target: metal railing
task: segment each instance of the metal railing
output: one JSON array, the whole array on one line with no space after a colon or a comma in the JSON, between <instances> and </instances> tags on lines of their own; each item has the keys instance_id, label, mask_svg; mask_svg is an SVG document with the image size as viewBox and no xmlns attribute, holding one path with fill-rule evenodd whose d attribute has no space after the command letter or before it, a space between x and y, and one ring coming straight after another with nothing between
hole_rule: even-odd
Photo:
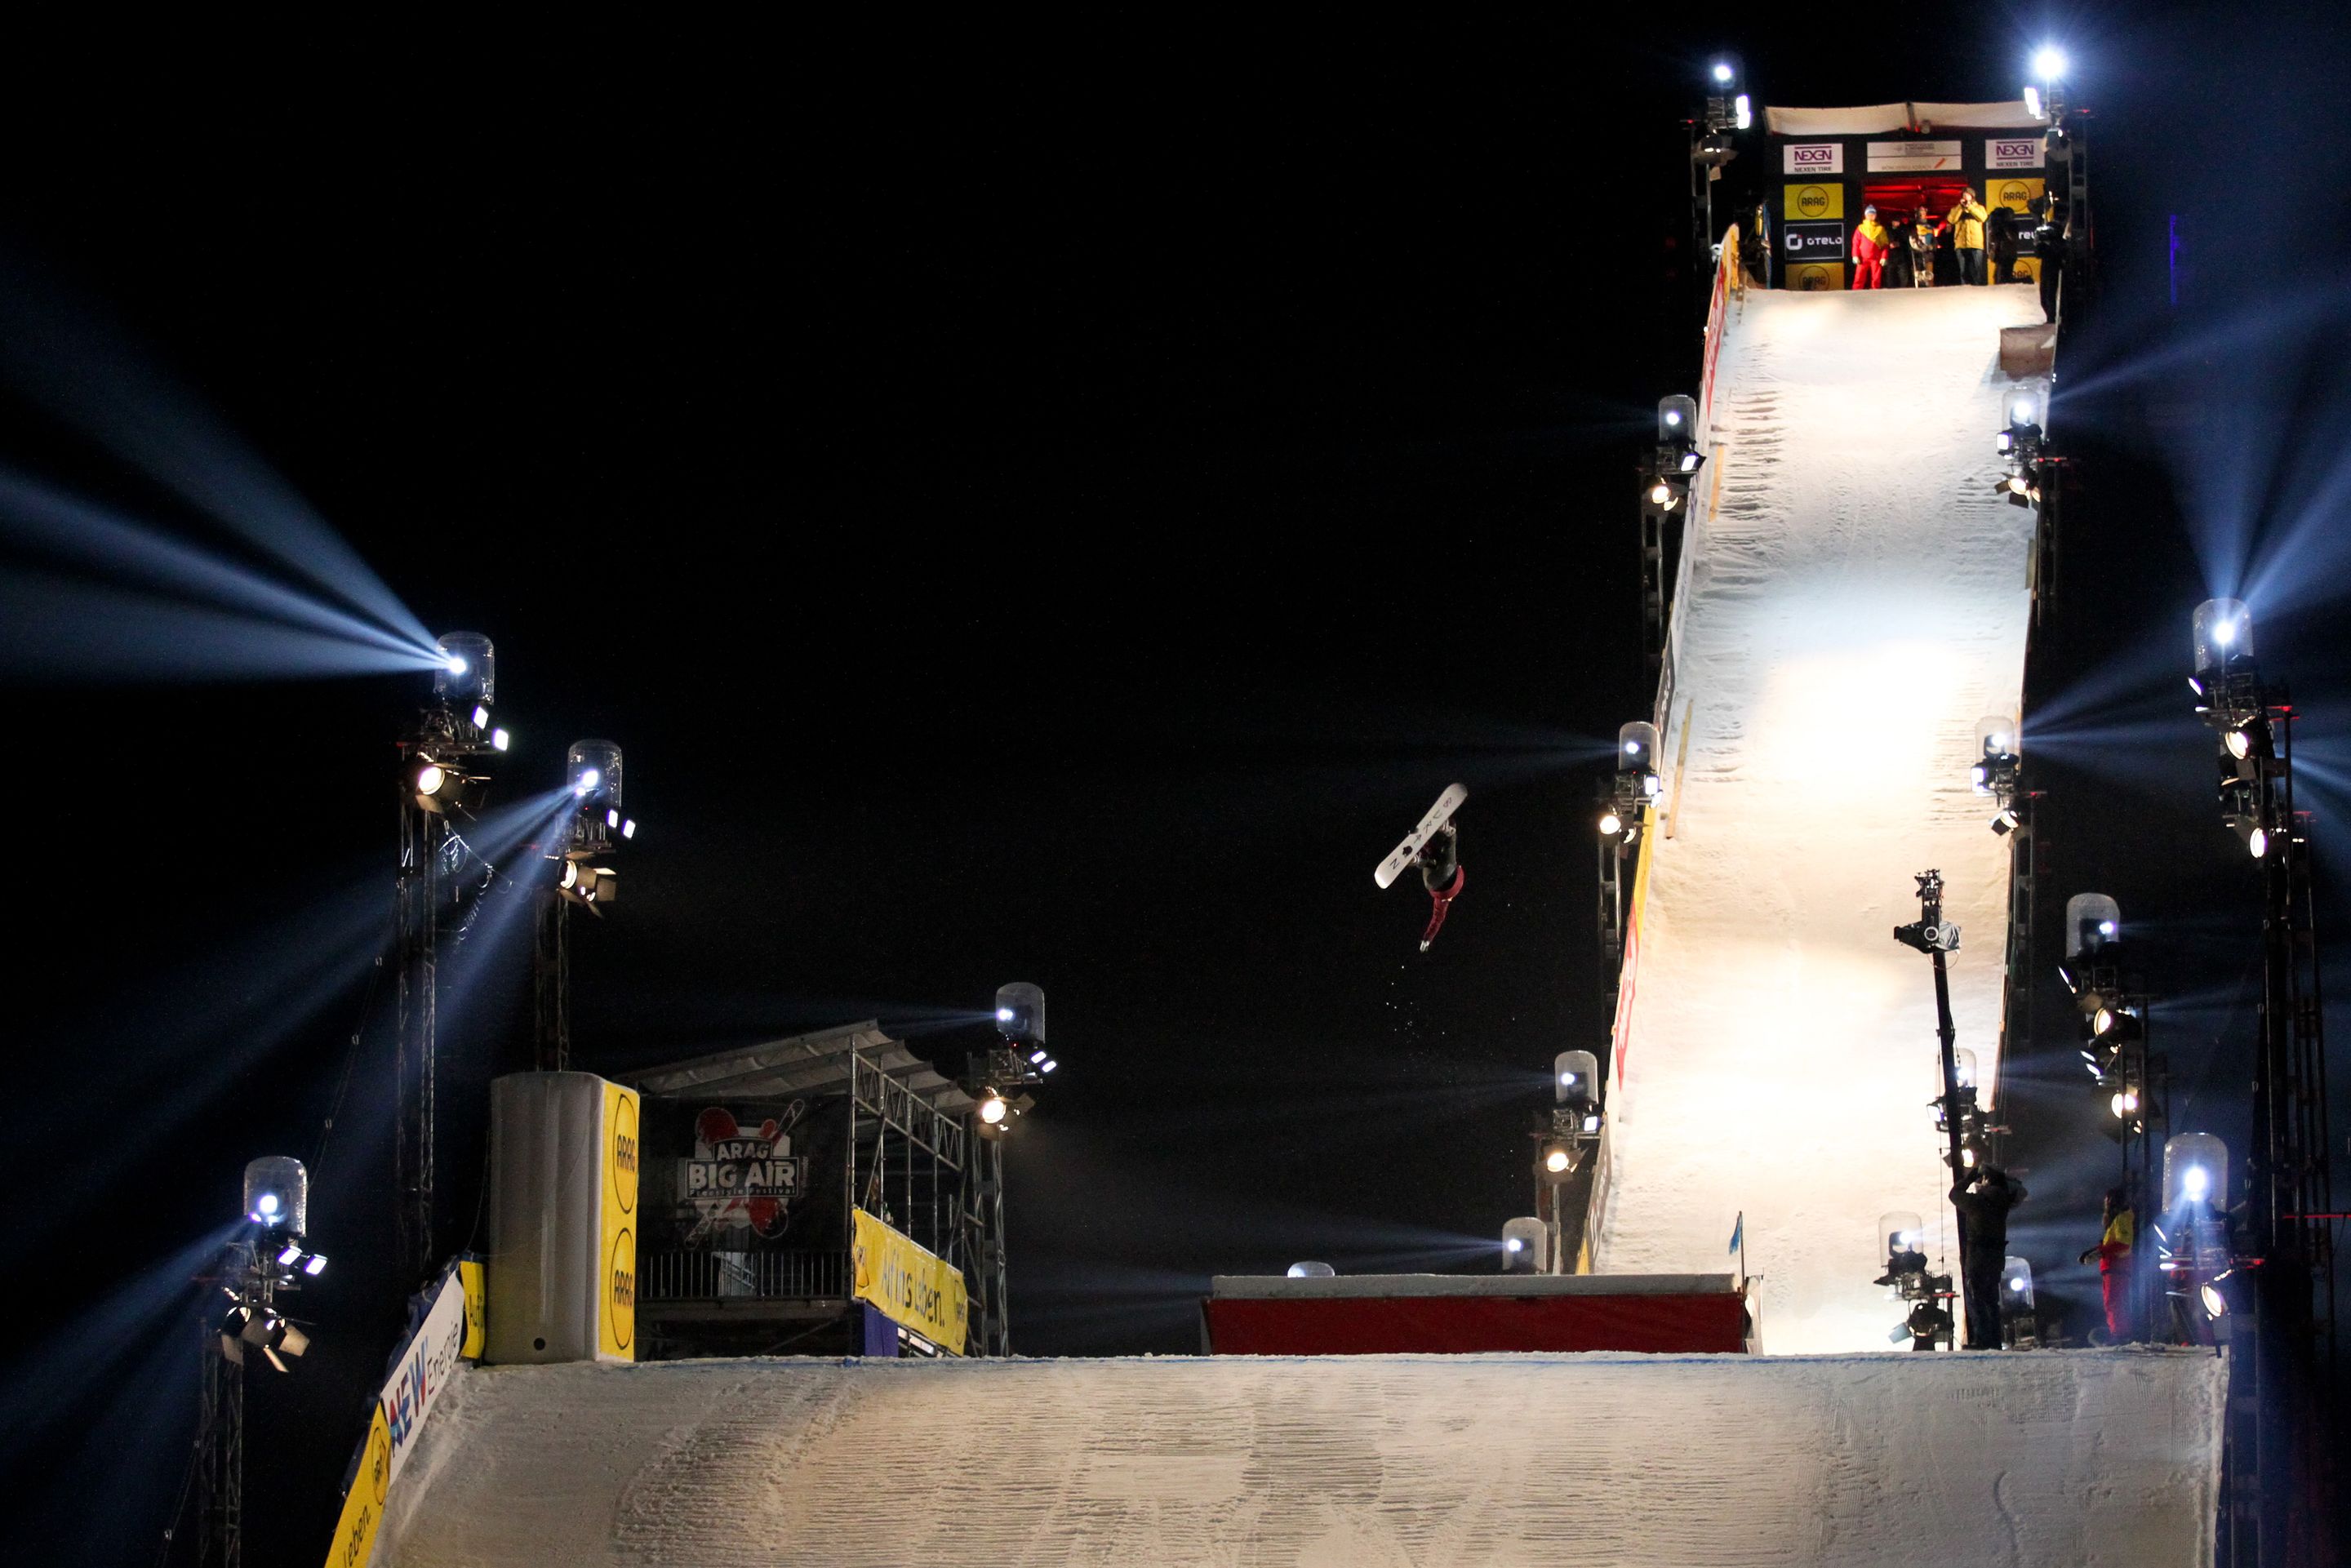
<instances>
[{"instance_id":1,"label":"metal railing","mask_svg":"<svg viewBox=\"0 0 2351 1568\"><path fill-rule=\"evenodd\" d=\"M649 1252L639 1257L639 1301L643 1301L790 1299L847 1299L850 1293L851 1260L848 1251L750 1251L694 1249Z\"/></svg>"}]
</instances>

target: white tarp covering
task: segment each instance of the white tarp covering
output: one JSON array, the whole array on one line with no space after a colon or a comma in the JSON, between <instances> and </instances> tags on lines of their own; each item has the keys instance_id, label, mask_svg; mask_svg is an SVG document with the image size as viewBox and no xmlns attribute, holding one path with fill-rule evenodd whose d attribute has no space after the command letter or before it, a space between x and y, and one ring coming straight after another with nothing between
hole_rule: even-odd
<instances>
[{"instance_id":1,"label":"white tarp covering","mask_svg":"<svg viewBox=\"0 0 2351 1568\"><path fill-rule=\"evenodd\" d=\"M802 1564L1294 1564L1349 1568L1572 1562L1591 1568L1708 1564L1818 1568L2168 1568L2210 1562L2222 1378L2210 1353L2119 1351L1821 1358L1548 1356L1254 1358L899 1363L779 1360L464 1368L431 1428L376 1556L402 1567Z\"/></svg>"},{"instance_id":2,"label":"white tarp covering","mask_svg":"<svg viewBox=\"0 0 2351 1568\"><path fill-rule=\"evenodd\" d=\"M1993 804L1969 788L1978 718L2018 710L2023 662L2034 514L1995 499L1996 439L2017 384L1999 370L2002 330L2042 316L2029 286L1853 293L1751 292L1733 311L1712 389L1714 511L1701 518L1677 622L1673 706L1665 737L1670 833L1656 832L1622 1082L1611 1094L1614 1160L1597 1264L1604 1272L1670 1273L1719 1270L1741 1210L1766 1353L1881 1351L1904 1310L1878 1287L1877 1218L1896 1209L1928 1216L1928 1254L1957 1266L1930 1102L1940 1091L1929 961L1889 935L1918 914L1913 873L1938 867L1965 943L1951 963L1959 1044L1976 1052L1987 1100L1994 1097L2007 909L2009 845L1988 830Z\"/></svg>"},{"instance_id":3,"label":"white tarp covering","mask_svg":"<svg viewBox=\"0 0 2351 1568\"><path fill-rule=\"evenodd\" d=\"M1789 137L1871 135L1898 131L1914 124L1936 128L2001 129L2045 128L2046 116L2034 116L2022 99L1993 103L1946 103L1911 102L1836 108L1766 107L1763 123L1768 133Z\"/></svg>"}]
</instances>

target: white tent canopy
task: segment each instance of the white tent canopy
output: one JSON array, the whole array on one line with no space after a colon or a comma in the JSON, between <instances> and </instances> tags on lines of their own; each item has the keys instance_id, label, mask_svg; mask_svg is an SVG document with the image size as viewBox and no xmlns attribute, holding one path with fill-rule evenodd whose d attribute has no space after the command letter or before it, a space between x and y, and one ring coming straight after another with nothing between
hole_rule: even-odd
<instances>
[{"instance_id":1,"label":"white tent canopy","mask_svg":"<svg viewBox=\"0 0 2351 1568\"><path fill-rule=\"evenodd\" d=\"M1765 108L1764 126L1771 134L1792 137L1863 135L1900 131L1915 126L1924 129L2043 129L2048 124L2045 115L2033 115L2021 100L1989 103L1894 103L1843 108Z\"/></svg>"}]
</instances>

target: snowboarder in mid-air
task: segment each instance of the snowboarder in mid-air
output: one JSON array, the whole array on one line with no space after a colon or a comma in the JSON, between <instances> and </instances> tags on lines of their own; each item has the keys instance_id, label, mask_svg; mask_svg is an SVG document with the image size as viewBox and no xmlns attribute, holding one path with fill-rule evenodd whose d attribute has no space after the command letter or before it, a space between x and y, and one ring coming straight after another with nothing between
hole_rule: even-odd
<instances>
[{"instance_id":1,"label":"snowboarder in mid-air","mask_svg":"<svg viewBox=\"0 0 2351 1568\"><path fill-rule=\"evenodd\" d=\"M1434 905L1420 943L1420 951L1427 952L1447 918L1450 905L1466 883L1466 869L1458 862L1457 811L1466 800L1466 789L1458 783L1447 787L1420 823L1374 871L1375 884L1384 889L1393 884L1407 865L1416 865Z\"/></svg>"}]
</instances>

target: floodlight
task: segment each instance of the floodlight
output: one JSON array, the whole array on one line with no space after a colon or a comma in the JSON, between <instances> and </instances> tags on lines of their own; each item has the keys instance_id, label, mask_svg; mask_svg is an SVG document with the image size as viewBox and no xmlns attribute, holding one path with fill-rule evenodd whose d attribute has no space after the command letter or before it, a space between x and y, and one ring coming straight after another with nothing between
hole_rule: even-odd
<instances>
[{"instance_id":1,"label":"floodlight","mask_svg":"<svg viewBox=\"0 0 2351 1568\"><path fill-rule=\"evenodd\" d=\"M2264 859L2269 844L2269 833L2253 819L2240 819L2239 831L2251 856L2257 860Z\"/></svg>"},{"instance_id":2,"label":"floodlight","mask_svg":"<svg viewBox=\"0 0 2351 1568\"><path fill-rule=\"evenodd\" d=\"M1289 1278L1328 1278L1335 1276L1335 1270L1328 1263L1317 1261L1301 1261L1290 1265L1286 1271Z\"/></svg>"},{"instance_id":3,"label":"floodlight","mask_svg":"<svg viewBox=\"0 0 2351 1568\"><path fill-rule=\"evenodd\" d=\"M1543 1268L1548 1232L1543 1221L1531 1216L1508 1220L1502 1230L1503 1269L1508 1273L1536 1273Z\"/></svg>"},{"instance_id":4,"label":"floodlight","mask_svg":"<svg viewBox=\"0 0 2351 1568\"><path fill-rule=\"evenodd\" d=\"M1548 1175L1562 1176L1570 1172L1574 1163L1574 1155L1571 1146L1563 1142L1553 1141L1545 1145L1542 1155L1542 1168Z\"/></svg>"},{"instance_id":5,"label":"floodlight","mask_svg":"<svg viewBox=\"0 0 2351 1568\"><path fill-rule=\"evenodd\" d=\"M2038 87L2028 83L2023 89L2022 95L2029 117L2036 120L2047 118Z\"/></svg>"},{"instance_id":6,"label":"floodlight","mask_svg":"<svg viewBox=\"0 0 2351 1568\"><path fill-rule=\"evenodd\" d=\"M1972 1088L1978 1084L1978 1066L1975 1052L1966 1048L1957 1048L1953 1054L1955 1082L1959 1088Z\"/></svg>"},{"instance_id":7,"label":"floodlight","mask_svg":"<svg viewBox=\"0 0 2351 1568\"><path fill-rule=\"evenodd\" d=\"M2229 1189L2228 1150L2219 1137L2200 1132L2177 1134L2166 1143L2164 1150L2163 1187L2164 1209L2168 1212L2188 1205L2220 1202Z\"/></svg>"},{"instance_id":8,"label":"floodlight","mask_svg":"<svg viewBox=\"0 0 2351 1568\"><path fill-rule=\"evenodd\" d=\"M2064 918L2065 955L2069 960L2080 957L2092 962L2100 951L2115 943L2119 928L2120 910L2115 900L2102 894L2087 893L2074 895L2067 901ZM2076 988L2069 977L2068 988Z\"/></svg>"},{"instance_id":9,"label":"floodlight","mask_svg":"<svg viewBox=\"0 0 2351 1568\"><path fill-rule=\"evenodd\" d=\"M493 749L501 752L508 751L510 745L510 734L505 727L496 727L492 730L490 738Z\"/></svg>"},{"instance_id":10,"label":"floodlight","mask_svg":"<svg viewBox=\"0 0 2351 1568\"><path fill-rule=\"evenodd\" d=\"M573 794L585 804L590 801L609 811L624 807L624 772L622 748L611 740L591 738L574 741L567 750L566 776Z\"/></svg>"},{"instance_id":11,"label":"floodlight","mask_svg":"<svg viewBox=\"0 0 2351 1568\"><path fill-rule=\"evenodd\" d=\"M487 707L477 704L472 711L471 721L475 728L483 728L489 725L491 716Z\"/></svg>"},{"instance_id":12,"label":"floodlight","mask_svg":"<svg viewBox=\"0 0 2351 1568\"><path fill-rule=\"evenodd\" d=\"M2201 1166L2191 1166L2182 1173L2181 1187L2182 1195L2192 1199L2201 1200L2209 1194L2209 1175Z\"/></svg>"},{"instance_id":13,"label":"floodlight","mask_svg":"<svg viewBox=\"0 0 2351 1568\"><path fill-rule=\"evenodd\" d=\"M1675 498L1672 487L1667 481L1660 479L1653 485L1648 493L1648 497L1652 504L1670 509Z\"/></svg>"},{"instance_id":14,"label":"floodlight","mask_svg":"<svg viewBox=\"0 0 2351 1568\"><path fill-rule=\"evenodd\" d=\"M1662 777L1655 773L1644 774L1642 780L1642 789L1645 796L1654 798L1662 791Z\"/></svg>"},{"instance_id":15,"label":"floodlight","mask_svg":"<svg viewBox=\"0 0 2351 1568\"><path fill-rule=\"evenodd\" d=\"M1573 1050L1558 1053L1554 1061L1554 1101L1561 1105L1590 1104L1595 1098L1598 1082L1599 1064L1597 1057L1590 1051Z\"/></svg>"},{"instance_id":16,"label":"floodlight","mask_svg":"<svg viewBox=\"0 0 2351 1568\"><path fill-rule=\"evenodd\" d=\"M2199 1291L2199 1299L2208 1317L2216 1320L2225 1315L2227 1309L2224 1296L2215 1282L2207 1282L2200 1285Z\"/></svg>"},{"instance_id":17,"label":"floodlight","mask_svg":"<svg viewBox=\"0 0 2351 1568\"><path fill-rule=\"evenodd\" d=\"M1990 769L1984 765L1980 763L1971 767L1970 771L1972 788L1979 793L1988 793Z\"/></svg>"},{"instance_id":18,"label":"floodlight","mask_svg":"<svg viewBox=\"0 0 2351 1568\"><path fill-rule=\"evenodd\" d=\"M418 794L437 797L450 781L451 777L448 771L440 766L428 760L419 765L414 776L414 787Z\"/></svg>"},{"instance_id":19,"label":"floodlight","mask_svg":"<svg viewBox=\"0 0 2351 1568\"><path fill-rule=\"evenodd\" d=\"M2013 401L2011 406L2011 431L2029 429L2034 425L2037 410L2034 401L2030 396L2021 396Z\"/></svg>"},{"instance_id":20,"label":"floodlight","mask_svg":"<svg viewBox=\"0 0 2351 1568\"><path fill-rule=\"evenodd\" d=\"M1696 473L1705 461L1704 455L1693 451L1681 454L1678 463L1678 471L1686 476Z\"/></svg>"},{"instance_id":21,"label":"floodlight","mask_svg":"<svg viewBox=\"0 0 2351 1568\"><path fill-rule=\"evenodd\" d=\"M606 824L608 828L616 829L621 826L621 815L617 809L608 809L606 815Z\"/></svg>"},{"instance_id":22,"label":"floodlight","mask_svg":"<svg viewBox=\"0 0 2351 1568\"><path fill-rule=\"evenodd\" d=\"M1752 125L1752 114L1751 100L1749 94L1742 92L1735 96L1734 104L1736 128L1742 131L1750 129Z\"/></svg>"},{"instance_id":23,"label":"floodlight","mask_svg":"<svg viewBox=\"0 0 2351 1568\"><path fill-rule=\"evenodd\" d=\"M2054 46L2043 46L2032 56L2032 68L2034 76L2040 83L2053 83L2066 77L2069 63L2064 53Z\"/></svg>"},{"instance_id":24,"label":"floodlight","mask_svg":"<svg viewBox=\"0 0 2351 1568\"><path fill-rule=\"evenodd\" d=\"M569 890L577 886L580 878L580 867L579 862L567 859L564 862L559 875L559 885L560 889Z\"/></svg>"},{"instance_id":25,"label":"floodlight","mask_svg":"<svg viewBox=\"0 0 2351 1568\"><path fill-rule=\"evenodd\" d=\"M1045 996L1040 988L1029 982L1011 982L999 987L995 999L998 1031L1008 1039L1041 1046L1047 1043Z\"/></svg>"},{"instance_id":26,"label":"floodlight","mask_svg":"<svg viewBox=\"0 0 2351 1568\"><path fill-rule=\"evenodd\" d=\"M977 1105L977 1117L983 1124L990 1126L1000 1124L1008 1114L1008 1103L998 1092L989 1089L980 1099Z\"/></svg>"},{"instance_id":27,"label":"floodlight","mask_svg":"<svg viewBox=\"0 0 2351 1568\"><path fill-rule=\"evenodd\" d=\"M287 1156L266 1156L248 1162L244 1174L244 1210L249 1219L297 1240L307 1232L307 1171L300 1160Z\"/></svg>"},{"instance_id":28,"label":"floodlight","mask_svg":"<svg viewBox=\"0 0 2351 1568\"><path fill-rule=\"evenodd\" d=\"M2004 836L2012 831L2020 825L2020 819L2016 811L2009 808L2003 808L1992 818L1990 826L1996 835Z\"/></svg>"},{"instance_id":29,"label":"floodlight","mask_svg":"<svg viewBox=\"0 0 2351 1568\"><path fill-rule=\"evenodd\" d=\"M328 1260L324 1255L310 1254L302 1264L303 1271L306 1275L315 1277L324 1272Z\"/></svg>"},{"instance_id":30,"label":"floodlight","mask_svg":"<svg viewBox=\"0 0 2351 1568\"><path fill-rule=\"evenodd\" d=\"M1588 1134L1598 1132L1602 1118L1596 1113L1587 1113L1583 1119L1582 1125L1583 1131Z\"/></svg>"},{"instance_id":31,"label":"floodlight","mask_svg":"<svg viewBox=\"0 0 2351 1568\"><path fill-rule=\"evenodd\" d=\"M1050 1058L1040 1065L1040 1070L1041 1073L1050 1073L1058 1067L1058 1061Z\"/></svg>"},{"instance_id":32,"label":"floodlight","mask_svg":"<svg viewBox=\"0 0 2351 1568\"><path fill-rule=\"evenodd\" d=\"M1736 71L1734 66L1726 60L1719 60L1712 65L1711 73L1715 81L1727 85L1735 79Z\"/></svg>"},{"instance_id":33,"label":"floodlight","mask_svg":"<svg viewBox=\"0 0 2351 1568\"><path fill-rule=\"evenodd\" d=\"M1620 817L1614 810L1603 813L1598 822L1599 831L1604 836L1614 836L1621 832L1624 825Z\"/></svg>"},{"instance_id":34,"label":"floodlight","mask_svg":"<svg viewBox=\"0 0 2351 1568\"><path fill-rule=\"evenodd\" d=\"M1693 439L1700 411L1696 399L1688 394L1670 394L1661 399L1657 406L1656 442L1659 446L1669 448L1685 446Z\"/></svg>"},{"instance_id":35,"label":"floodlight","mask_svg":"<svg viewBox=\"0 0 2351 1568\"><path fill-rule=\"evenodd\" d=\"M298 1245L288 1245L277 1254L277 1261L282 1266L289 1267L298 1262L302 1256L302 1249Z\"/></svg>"},{"instance_id":36,"label":"floodlight","mask_svg":"<svg viewBox=\"0 0 2351 1568\"><path fill-rule=\"evenodd\" d=\"M2255 653L2252 620L2242 602L2232 599L2212 599L2199 605L2191 618L2194 673L2202 678L2235 661L2250 659Z\"/></svg>"},{"instance_id":37,"label":"floodlight","mask_svg":"<svg viewBox=\"0 0 2351 1568\"><path fill-rule=\"evenodd\" d=\"M495 653L490 639L478 633L457 632L444 634L436 640L441 657L434 673L434 694L448 704L487 707L495 705Z\"/></svg>"},{"instance_id":38,"label":"floodlight","mask_svg":"<svg viewBox=\"0 0 2351 1568\"><path fill-rule=\"evenodd\" d=\"M1048 1053L1044 1049L1040 1048L1031 1053L1029 1059L1032 1065L1040 1063L1048 1059Z\"/></svg>"},{"instance_id":39,"label":"floodlight","mask_svg":"<svg viewBox=\"0 0 2351 1568\"><path fill-rule=\"evenodd\" d=\"M637 825L633 819L623 819L621 827L621 833L624 841L632 840L636 831Z\"/></svg>"}]
</instances>

